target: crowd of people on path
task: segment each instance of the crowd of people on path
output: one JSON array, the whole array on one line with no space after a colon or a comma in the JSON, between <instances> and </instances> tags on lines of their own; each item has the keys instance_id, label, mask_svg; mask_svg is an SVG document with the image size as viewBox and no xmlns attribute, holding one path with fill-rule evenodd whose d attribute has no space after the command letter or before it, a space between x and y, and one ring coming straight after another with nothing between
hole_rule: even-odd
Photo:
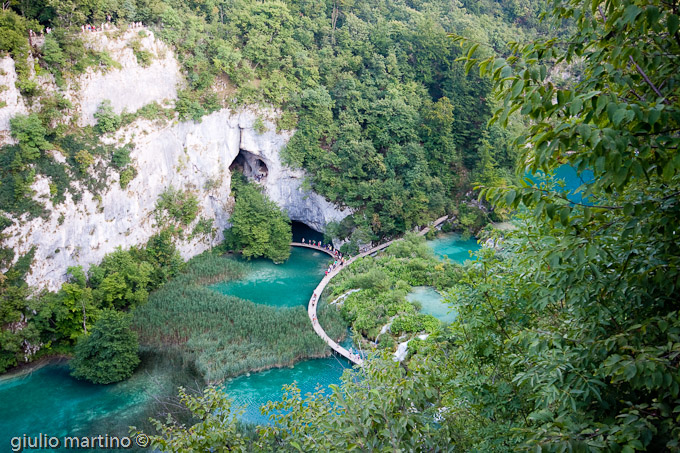
<instances>
[{"instance_id":1,"label":"crowd of people on path","mask_svg":"<svg viewBox=\"0 0 680 453\"><path fill-rule=\"evenodd\" d=\"M307 244L326 249L334 253L336 259L333 264L329 268L330 271L337 266L342 266L346 262L344 256L330 245L325 246L317 241L309 241ZM319 324L316 313L316 308L318 301L318 295L314 291L311 300L311 307L313 308L311 318L313 325L317 325ZM352 348L347 352L348 358L354 362L359 363L362 361L361 357L358 353L354 353ZM325 340L332 341L322 330L322 336ZM301 243L306 244L305 239L303 238ZM330 272L327 270L326 275Z\"/></svg>"},{"instance_id":2,"label":"crowd of people on path","mask_svg":"<svg viewBox=\"0 0 680 453\"><path fill-rule=\"evenodd\" d=\"M302 244L306 244L325 250L333 255L334 258L334 262L330 264L328 268L325 272L326 277L334 270L338 268L343 266L351 257L349 256L345 257L339 250L335 249L332 245L328 244L324 244L320 241L311 240L305 243L305 238L302 238Z\"/></svg>"},{"instance_id":3,"label":"crowd of people on path","mask_svg":"<svg viewBox=\"0 0 680 453\"><path fill-rule=\"evenodd\" d=\"M312 323L316 325L319 324L316 314L316 306L318 301L316 292L314 292L311 299L311 307L314 308L313 313L311 316ZM362 360L360 355L354 352L352 348L347 351L349 359L355 362L359 362ZM324 331L325 338L328 340L332 340L327 336Z\"/></svg>"}]
</instances>

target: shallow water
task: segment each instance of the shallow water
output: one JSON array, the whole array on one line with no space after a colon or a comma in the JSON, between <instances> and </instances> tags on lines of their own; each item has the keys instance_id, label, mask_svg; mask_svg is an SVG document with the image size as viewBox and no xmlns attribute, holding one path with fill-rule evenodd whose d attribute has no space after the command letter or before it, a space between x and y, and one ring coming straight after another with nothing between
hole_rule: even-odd
<instances>
[{"instance_id":1,"label":"shallow water","mask_svg":"<svg viewBox=\"0 0 680 453\"><path fill-rule=\"evenodd\" d=\"M97 422L105 417L132 418L148 397L145 393L145 389L150 387L150 382L141 375L120 384L101 386L73 379L66 365L47 365L28 374L0 381L0 451L11 451L10 444L11 437L26 435L35 437L41 433L50 436L84 436L94 434L113 435L108 426L97 427Z\"/></svg>"},{"instance_id":2,"label":"shallow water","mask_svg":"<svg viewBox=\"0 0 680 453\"><path fill-rule=\"evenodd\" d=\"M275 264L269 260L261 259L250 260L251 269L244 279L211 285L211 288L223 294L230 295L258 303L279 307L290 307L300 305L306 306L313 291L323 276L326 269L331 260L329 256L324 253L308 249L293 247L289 260L282 264Z\"/></svg>"},{"instance_id":3,"label":"shallow water","mask_svg":"<svg viewBox=\"0 0 680 453\"><path fill-rule=\"evenodd\" d=\"M416 287L413 287L411 291L406 297L407 300L412 302L415 301L421 302L422 306L421 313L432 315L441 321L447 323L453 322L457 318L457 313L451 310L449 306L443 301L443 296L433 288L428 286L420 286Z\"/></svg>"},{"instance_id":4,"label":"shallow water","mask_svg":"<svg viewBox=\"0 0 680 453\"><path fill-rule=\"evenodd\" d=\"M154 377L145 372L137 372L130 380L116 384L101 386L73 379L65 365L48 365L29 374L0 381L0 451L11 451L9 438L24 435L75 436L112 434L110 424L129 417L132 424L135 414L139 418L154 389ZM240 281L213 285L214 289L259 303L283 307L305 305L322 276L330 258L325 254L307 249L293 248L289 262L277 265L265 260L252 260L250 273ZM239 405L248 405L242 420L252 423L268 423L268 419L260 414L260 406L270 400L280 399L282 386L296 381L303 393L314 391L317 384L325 386L338 383L343 371L350 364L344 360L332 358L301 361L292 368L275 369L234 378L226 383L225 391Z\"/></svg>"},{"instance_id":5,"label":"shallow water","mask_svg":"<svg viewBox=\"0 0 680 453\"><path fill-rule=\"evenodd\" d=\"M343 371L351 366L349 362L338 356L322 359L306 360L288 368L275 369L253 374L249 376L243 375L230 380L225 383L224 389L228 396L234 399L235 406L247 406L241 419L246 422L256 424L270 424L268 417L261 414L260 407L270 400L279 400L282 394L282 386L295 382L303 395L309 392L314 392L319 384L323 386L328 394L328 386L332 384L339 384Z\"/></svg>"},{"instance_id":6,"label":"shallow water","mask_svg":"<svg viewBox=\"0 0 680 453\"><path fill-rule=\"evenodd\" d=\"M469 252L475 252L481 248L476 239L472 238L464 241L459 234L455 233L440 234L436 239L426 242L433 250L437 256L441 259L447 258L454 262L462 263L475 257Z\"/></svg>"}]
</instances>

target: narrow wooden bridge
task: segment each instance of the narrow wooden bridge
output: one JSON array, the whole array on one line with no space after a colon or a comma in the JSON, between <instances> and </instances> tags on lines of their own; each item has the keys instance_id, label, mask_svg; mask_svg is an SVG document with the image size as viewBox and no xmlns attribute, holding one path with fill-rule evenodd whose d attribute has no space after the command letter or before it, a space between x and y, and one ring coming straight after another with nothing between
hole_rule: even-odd
<instances>
[{"instance_id":1,"label":"narrow wooden bridge","mask_svg":"<svg viewBox=\"0 0 680 453\"><path fill-rule=\"evenodd\" d=\"M319 300L325 288L332 278L336 276L342 269L359 259L377 252L386 248L395 242L401 240L401 237L376 246L360 254L353 257L343 265L339 265L324 277L316 287L310 300L308 306L308 315L315 331L334 351L349 360L353 363L359 365L363 365L363 360L357 353L352 353L331 339L325 332L319 323L317 316L317 309ZM308 243L292 242L290 246L308 248L322 252L334 257L334 252L323 247L313 245ZM435 220L431 227L426 227L416 234L421 236L425 235L430 229L435 227L448 219L448 215Z\"/></svg>"}]
</instances>

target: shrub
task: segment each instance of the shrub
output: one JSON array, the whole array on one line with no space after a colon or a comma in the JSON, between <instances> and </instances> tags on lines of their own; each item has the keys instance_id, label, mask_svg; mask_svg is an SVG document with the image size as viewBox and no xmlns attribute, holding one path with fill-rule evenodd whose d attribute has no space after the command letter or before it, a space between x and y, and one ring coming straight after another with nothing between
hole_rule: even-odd
<instances>
[{"instance_id":1,"label":"shrub","mask_svg":"<svg viewBox=\"0 0 680 453\"><path fill-rule=\"evenodd\" d=\"M136 175L136 172L134 168L130 167L123 170L120 174L119 178L120 187L124 189L126 188L130 181L132 181Z\"/></svg>"},{"instance_id":2,"label":"shrub","mask_svg":"<svg viewBox=\"0 0 680 453\"><path fill-rule=\"evenodd\" d=\"M94 116L97 121L95 128L99 133L115 132L120 127L121 121L120 115L117 115L113 110L110 100L103 100Z\"/></svg>"},{"instance_id":3,"label":"shrub","mask_svg":"<svg viewBox=\"0 0 680 453\"><path fill-rule=\"evenodd\" d=\"M182 191L171 186L158 197L155 209L155 217L156 221L159 225L167 221L171 221L182 226L188 226L196 217L199 209L197 196L192 193L187 191Z\"/></svg>"},{"instance_id":4,"label":"shrub","mask_svg":"<svg viewBox=\"0 0 680 453\"><path fill-rule=\"evenodd\" d=\"M94 159L92 155L86 149L82 149L75 154L75 159L79 166L81 172L85 172L89 167L91 165L94 163Z\"/></svg>"},{"instance_id":5,"label":"shrub","mask_svg":"<svg viewBox=\"0 0 680 453\"><path fill-rule=\"evenodd\" d=\"M269 130L268 129L263 120L259 117L257 118L256 118L253 124L253 127L256 132L261 135L265 133Z\"/></svg>"},{"instance_id":6,"label":"shrub","mask_svg":"<svg viewBox=\"0 0 680 453\"><path fill-rule=\"evenodd\" d=\"M142 48L142 45L140 39L135 39L130 42L130 47L131 47L139 65L143 67L147 67L150 66L153 59L153 54L150 52Z\"/></svg>"},{"instance_id":7,"label":"shrub","mask_svg":"<svg viewBox=\"0 0 680 453\"><path fill-rule=\"evenodd\" d=\"M80 337L76 345L74 357L70 364L73 376L79 379L84 379L97 384L108 384L121 381L131 376L139 363L138 350L139 346L137 336L130 328L131 316L127 314L110 310L104 310L89 335Z\"/></svg>"},{"instance_id":8,"label":"shrub","mask_svg":"<svg viewBox=\"0 0 680 453\"><path fill-rule=\"evenodd\" d=\"M232 227L225 231L225 242L228 247L241 251L244 257L249 259L255 257L265 257L277 262L285 261L290 255L290 243L292 239L292 234L290 220L284 215L276 204L270 200L253 185L248 183L239 181L239 177L232 180L236 201L231 218Z\"/></svg>"},{"instance_id":9,"label":"shrub","mask_svg":"<svg viewBox=\"0 0 680 453\"><path fill-rule=\"evenodd\" d=\"M112 154L111 161L114 167L121 169L130 163L130 153L132 148L132 144L126 144L125 146L115 149Z\"/></svg>"},{"instance_id":10,"label":"shrub","mask_svg":"<svg viewBox=\"0 0 680 453\"><path fill-rule=\"evenodd\" d=\"M45 137L47 132L45 128L37 114L34 113L29 115L18 115L10 120L11 134L19 143L20 153L15 154L15 160L11 165L17 169L35 160L40 156L40 152L46 150L50 144Z\"/></svg>"}]
</instances>

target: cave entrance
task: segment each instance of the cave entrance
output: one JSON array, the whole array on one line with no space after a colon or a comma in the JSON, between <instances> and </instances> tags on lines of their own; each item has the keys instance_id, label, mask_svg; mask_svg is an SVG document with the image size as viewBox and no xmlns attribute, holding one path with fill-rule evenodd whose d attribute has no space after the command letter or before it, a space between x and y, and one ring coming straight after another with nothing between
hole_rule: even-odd
<instances>
[{"instance_id":1,"label":"cave entrance","mask_svg":"<svg viewBox=\"0 0 680 453\"><path fill-rule=\"evenodd\" d=\"M314 240L315 241L323 241L324 236L323 233L317 231L310 227L304 223L297 221L293 221L291 222L293 241L296 242L300 242L304 238L306 242Z\"/></svg>"},{"instance_id":2,"label":"cave entrance","mask_svg":"<svg viewBox=\"0 0 680 453\"><path fill-rule=\"evenodd\" d=\"M266 181L268 174L268 168L265 162L258 156L246 150L240 149L238 154L230 166L230 172L238 171L242 173L249 179L258 183L262 183Z\"/></svg>"}]
</instances>

